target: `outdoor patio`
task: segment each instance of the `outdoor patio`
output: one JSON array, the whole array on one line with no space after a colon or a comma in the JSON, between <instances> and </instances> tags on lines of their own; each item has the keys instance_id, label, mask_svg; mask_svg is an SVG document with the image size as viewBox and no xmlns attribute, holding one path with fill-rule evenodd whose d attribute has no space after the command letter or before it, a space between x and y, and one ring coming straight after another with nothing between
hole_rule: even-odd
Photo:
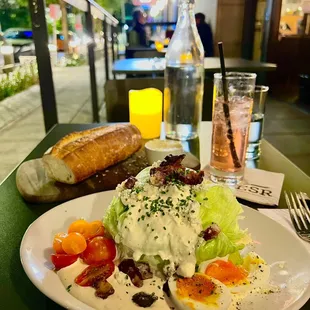
<instances>
[{"instance_id":1,"label":"outdoor patio","mask_svg":"<svg viewBox=\"0 0 310 310\"><path fill-rule=\"evenodd\" d=\"M304 109L300 109L295 105L282 102L269 98L267 105L265 128L264 132L265 138L274 146L307 174L310 175L310 167L309 163L310 149L310 113ZM9 99L18 106L29 103L24 101L27 97L32 107L26 115L18 115L18 111L11 105L11 109L6 112L12 114L15 110L15 120L3 127L0 131L0 143L2 147L2 168L0 172L0 182L19 164L43 138L45 135L42 111L40 104L40 95L38 86L34 86L24 94L20 94ZM90 100L89 82L86 68L82 67L76 68L68 68L56 69L54 72L54 78L57 95L57 105L60 123L90 123L92 119ZM103 95L103 91L98 92L100 107L100 118L101 122L105 122L105 108ZM104 61L98 61L96 65L100 74L97 80L99 85L103 85L105 81L102 67ZM75 83L71 83L74 79Z\"/></svg>"}]
</instances>

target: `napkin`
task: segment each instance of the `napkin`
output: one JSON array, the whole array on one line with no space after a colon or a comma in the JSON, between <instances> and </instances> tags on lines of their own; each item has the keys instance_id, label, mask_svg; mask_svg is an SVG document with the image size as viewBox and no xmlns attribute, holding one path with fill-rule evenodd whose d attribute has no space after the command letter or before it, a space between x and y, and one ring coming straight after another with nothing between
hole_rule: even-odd
<instances>
[{"instance_id":1,"label":"napkin","mask_svg":"<svg viewBox=\"0 0 310 310\"><path fill-rule=\"evenodd\" d=\"M295 230L291 221L288 209L259 209L257 210L270 218L274 220L283 226L289 229L292 233L296 234ZM309 252L310 254L310 243L306 242L301 239L302 241L305 245Z\"/></svg>"},{"instance_id":2,"label":"napkin","mask_svg":"<svg viewBox=\"0 0 310 310\"><path fill-rule=\"evenodd\" d=\"M244 179L242 183L235 188L235 195L239 198L256 203L264 205L273 206L277 206L279 202L281 192L284 179L284 174L279 173L269 172L264 170L248 168L245 168L244 175Z\"/></svg>"}]
</instances>

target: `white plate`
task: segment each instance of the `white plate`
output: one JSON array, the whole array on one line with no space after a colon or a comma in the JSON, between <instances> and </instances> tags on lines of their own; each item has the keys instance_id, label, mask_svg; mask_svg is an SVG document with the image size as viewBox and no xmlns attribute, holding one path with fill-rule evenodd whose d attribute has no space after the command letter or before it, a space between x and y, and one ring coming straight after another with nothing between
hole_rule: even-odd
<instances>
[{"instance_id":1,"label":"white plate","mask_svg":"<svg viewBox=\"0 0 310 310\"><path fill-rule=\"evenodd\" d=\"M272 310L277 309L300 309L310 297L310 255L298 237L291 233L285 228L264 215L244 206L245 218L240 225L244 228L248 228L254 239L260 242L255 249L272 267L272 277L273 282L283 287L280 293L266 295L260 299L256 299L254 304L246 308L247 310L254 309ZM60 205L45 213L30 225L23 238L20 250L21 262L28 277L39 290L51 299L66 308L88 310L92 309L69 294L64 287L56 274L52 270L52 265L50 261L51 247L53 236L58 232L66 231L70 223L82 217L88 220L97 220L102 218L112 198L116 191L108 191L87 196L70 201ZM282 270L277 262L286 261L286 267Z\"/></svg>"}]
</instances>

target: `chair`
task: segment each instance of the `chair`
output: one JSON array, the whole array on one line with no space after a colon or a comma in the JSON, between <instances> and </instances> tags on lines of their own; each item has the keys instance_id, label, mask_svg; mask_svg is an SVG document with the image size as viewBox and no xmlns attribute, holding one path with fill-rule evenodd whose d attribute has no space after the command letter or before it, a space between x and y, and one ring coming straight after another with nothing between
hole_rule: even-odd
<instances>
[{"instance_id":1,"label":"chair","mask_svg":"<svg viewBox=\"0 0 310 310\"><path fill-rule=\"evenodd\" d=\"M108 80L104 87L106 108L107 122L129 122L129 96L128 94L131 89L138 90L151 87L156 88L164 92L164 78L134 78L136 79L114 80ZM212 118L212 108L213 86L213 82L211 78L206 78L204 88L203 106L202 119L204 121L210 121Z\"/></svg>"}]
</instances>

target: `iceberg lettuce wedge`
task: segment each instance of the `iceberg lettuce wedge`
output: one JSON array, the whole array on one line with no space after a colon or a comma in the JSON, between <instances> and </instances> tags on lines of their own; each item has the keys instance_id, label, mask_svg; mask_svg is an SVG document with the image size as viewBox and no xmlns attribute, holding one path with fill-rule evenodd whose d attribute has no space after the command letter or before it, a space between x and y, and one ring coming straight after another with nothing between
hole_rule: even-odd
<instances>
[{"instance_id":1,"label":"iceberg lettuce wedge","mask_svg":"<svg viewBox=\"0 0 310 310\"><path fill-rule=\"evenodd\" d=\"M202 242L197 249L196 252L197 263L217 257L222 257L242 249L244 246L243 240L247 235L246 231L240 229L238 222L243 211L241 206L238 202L229 188L221 186L214 186L204 190L200 191L196 193L196 198L200 205L200 217L202 224L204 230L214 223L218 225L221 231L218 236L214 239Z\"/></svg>"},{"instance_id":2,"label":"iceberg lettuce wedge","mask_svg":"<svg viewBox=\"0 0 310 310\"><path fill-rule=\"evenodd\" d=\"M114 239L118 232L118 222L122 220L124 217L123 213L124 214L127 210L126 208L121 201L121 199L117 197L114 197L110 205L106 214L103 219L103 222L104 226L112 236Z\"/></svg>"}]
</instances>

